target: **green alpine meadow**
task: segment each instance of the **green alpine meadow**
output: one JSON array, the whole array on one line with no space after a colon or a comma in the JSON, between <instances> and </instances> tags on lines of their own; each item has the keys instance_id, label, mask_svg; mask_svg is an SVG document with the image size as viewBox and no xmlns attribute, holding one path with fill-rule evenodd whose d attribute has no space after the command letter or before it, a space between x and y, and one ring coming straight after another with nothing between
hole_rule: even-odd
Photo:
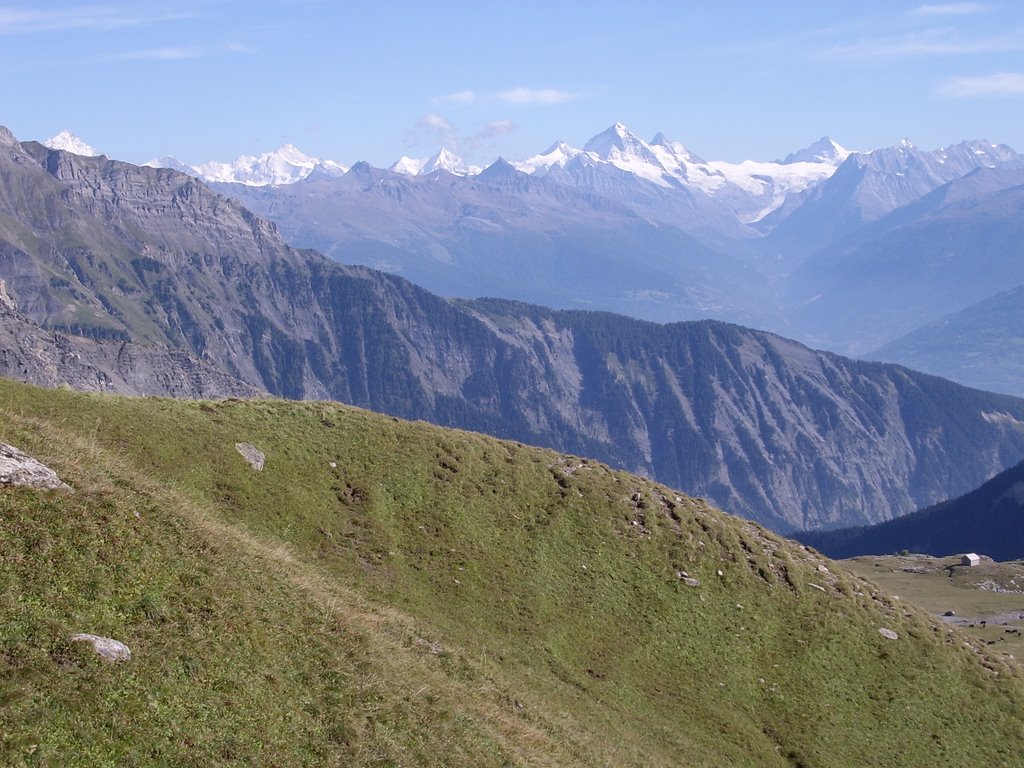
<instances>
[{"instance_id":1,"label":"green alpine meadow","mask_svg":"<svg viewBox=\"0 0 1024 768\"><path fill-rule=\"evenodd\" d=\"M1024 672L1012 658L989 655L985 645L813 551L655 482L589 460L332 403L272 399L172 400L50 390L0 380L0 439L51 468L72 490L0 487L0 764L14 766L748 766L755 768L958 765L1018 766L1024 750ZM83 633L122 642L131 658L112 662L75 637Z\"/></svg>"}]
</instances>

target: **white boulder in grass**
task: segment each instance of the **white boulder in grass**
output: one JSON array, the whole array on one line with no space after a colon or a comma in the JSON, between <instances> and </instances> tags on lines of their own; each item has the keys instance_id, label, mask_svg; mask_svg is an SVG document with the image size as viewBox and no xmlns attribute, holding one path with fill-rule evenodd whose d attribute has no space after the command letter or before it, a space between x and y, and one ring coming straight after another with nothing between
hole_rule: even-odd
<instances>
[{"instance_id":1,"label":"white boulder in grass","mask_svg":"<svg viewBox=\"0 0 1024 768\"><path fill-rule=\"evenodd\" d=\"M236 449L255 471L261 471L265 463L265 454L251 443L241 442L235 445Z\"/></svg>"},{"instance_id":2,"label":"white boulder in grass","mask_svg":"<svg viewBox=\"0 0 1024 768\"><path fill-rule=\"evenodd\" d=\"M69 636L72 642L89 642L97 654L110 661L114 662L130 660L132 655L129 647L122 642L117 640L86 633L80 633Z\"/></svg>"},{"instance_id":3,"label":"white boulder in grass","mask_svg":"<svg viewBox=\"0 0 1024 768\"><path fill-rule=\"evenodd\" d=\"M69 486L60 480L55 471L14 447L4 443L0 443L0 487L26 486L39 489L55 489L69 491L73 490Z\"/></svg>"}]
</instances>

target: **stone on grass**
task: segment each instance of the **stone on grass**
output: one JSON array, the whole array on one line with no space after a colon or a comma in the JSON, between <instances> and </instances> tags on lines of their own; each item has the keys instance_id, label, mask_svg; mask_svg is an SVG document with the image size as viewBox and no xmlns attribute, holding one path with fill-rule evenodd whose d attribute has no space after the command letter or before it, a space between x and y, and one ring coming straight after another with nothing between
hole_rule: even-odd
<instances>
[{"instance_id":1,"label":"stone on grass","mask_svg":"<svg viewBox=\"0 0 1024 768\"><path fill-rule=\"evenodd\" d=\"M236 449L255 471L261 471L265 463L265 454L257 448L253 444L245 442L235 443Z\"/></svg>"},{"instance_id":2,"label":"stone on grass","mask_svg":"<svg viewBox=\"0 0 1024 768\"><path fill-rule=\"evenodd\" d=\"M11 445L0 443L0 487L24 486L40 489L72 490L69 486L62 482L54 471Z\"/></svg>"},{"instance_id":3,"label":"stone on grass","mask_svg":"<svg viewBox=\"0 0 1024 768\"><path fill-rule=\"evenodd\" d=\"M131 652L127 645L117 640L86 633L70 635L70 641L91 643L95 652L103 658L113 662L131 660Z\"/></svg>"},{"instance_id":4,"label":"stone on grass","mask_svg":"<svg viewBox=\"0 0 1024 768\"><path fill-rule=\"evenodd\" d=\"M884 637L890 640L898 640L899 636L896 632L886 628L879 628L879 633Z\"/></svg>"}]
</instances>

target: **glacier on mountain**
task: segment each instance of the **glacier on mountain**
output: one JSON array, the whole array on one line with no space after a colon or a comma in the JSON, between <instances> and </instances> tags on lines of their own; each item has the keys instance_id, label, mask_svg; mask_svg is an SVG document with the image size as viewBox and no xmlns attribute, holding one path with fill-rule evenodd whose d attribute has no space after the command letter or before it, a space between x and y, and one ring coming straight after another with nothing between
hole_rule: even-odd
<instances>
[{"instance_id":1,"label":"glacier on mountain","mask_svg":"<svg viewBox=\"0 0 1024 768\"><path fill-rule=\"evenodd\" d=\"M317 170L332 176L342 176L348 169L337 161L323 160L307 155L291 144L286 144L276 150L256 156L242 155L232 162L211 161L194 166L183 163L170 156L163 156L143 164L152 167L168 167L188 173L209 182L238 183L250 186L286 185L301 181Z\"/></svg>"},{"instance_id":2,"label":"glacier on mountain","mask_svg":"<svg viewBox=\"0 0 1024 768\"><path fill-rule=\"evenodd\" d=\"M929 152L918 149L908 138L891 147L864 152L853 152L826 136L780 160L708 161L659 132L649 143L618 121L578 148L559 140L541 153L510 165L520 172L622 200L658 206L673 198L699 219L713 209L756 237L766 233L848 162L858 167L870 166L891 172L896 183L919 194L974 167L996 167L1018 157L1011 148L982 141L968 142ZM231 162L210 161L193 167L165 155L144 165L174 168L211 182L237 183L249 186L289 185L307 178L315 169L329 177L340 177L349 170L340 163L308 156L290 144L257 156L244 155ZM427 176L440 170L459 177L476 177L483 169L468 163L446 147L424 158L401 157L388 170L406 176ZM65 131L49 141L55 146L82 154L96 151ZM909 194L895 190L882 195L882 210L891 209L892 202Z\"/></svg>"}]
</instances>

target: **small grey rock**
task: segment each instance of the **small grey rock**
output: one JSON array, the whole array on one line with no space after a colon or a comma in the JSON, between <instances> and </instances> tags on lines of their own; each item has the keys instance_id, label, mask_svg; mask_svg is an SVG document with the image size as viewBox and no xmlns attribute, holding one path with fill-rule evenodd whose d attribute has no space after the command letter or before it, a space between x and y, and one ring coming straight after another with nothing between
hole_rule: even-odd
<instances>
[{"instance_id":1,"label":"small grey rock","mask_svg":"<svg viewBox=\"0 0 1024 768\"><path fill-rule=\"evenodd\" d=\"M261 471L265 463L265 454L252 444L245 442L235 444L236 449L250 465L256 471Z\"/></svg>"},{"instance_id":2,"label":"small grey rock","mask_svg":"<svg viewBox=\"0 0 1024 768\"><path fill-rule=\"evenodd\" d=\"M879 628L879 633L884 637L890 640L899 640L899 635L895 632L886 628Z\"/></svg>"},{"instance_id":3,"label":"small grey rock","mask_svg":"<svg viewBox=\"0 0 1024 768\"><path fill-rule=\"evenodd\" d=\"M15 301L8 292L6 284L4 280L0 278L0 305L12 311L17 311L17 305Z\"/></svg>"},{"instance_id":4,"label":"small grey rock","mask_svg":"<svg viewBox=\"0 0 1024 768\"><path fill-rule=\"evenodd\" d=\"M698 579L691 577L684 577L682 580L685 585L692 587L700 587L700 582Z\"/></svg>"},{"instance_id":5,"label":"small grey rock","mask_svg":"<svg viewBox=\"0 0 1024 768\"><path fill-rule=\"evenodd\" d=\"M86 633L79 633L70 636L71 641L79 641L91 643L95 652L102 657L113 662L131 660L131 652L127 645L117 640Z\"/></svg>"},{"instance_id":6,"label":"small grey rock","mask_svg":"<svg viewBox=\"0 0 1024 768\"><path fill-rule=\"evenodd\" d=\"M41 489L56 489L68 491L72 490L69 486L62 482L54 471L16 448L7 444L0 443L0 486L24 486Z\"/></svg>"}]
</instances>

